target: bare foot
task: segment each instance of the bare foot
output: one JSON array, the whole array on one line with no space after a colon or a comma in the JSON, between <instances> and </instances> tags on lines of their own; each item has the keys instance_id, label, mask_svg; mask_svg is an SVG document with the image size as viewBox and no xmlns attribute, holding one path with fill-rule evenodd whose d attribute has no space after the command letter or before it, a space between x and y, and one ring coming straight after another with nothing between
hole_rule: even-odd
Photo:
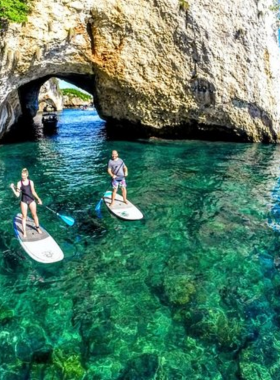
<instances>
[{"instance_id":1,"label":"bare foot","mask_svg":"<svg viewBox=\"0 0 280 380\"><path fill-rule=\"evenodd\" d=\"M128 204L128 201L126 200L124 200L124 203Z\"/></svg>"},{"instance_id":2,"label":"bare foot","mask_svg":"<svg viewBox=\"0 0 280 380\"><path fill-rule=\"evenodd\" d=\"M37 226L39 227L35 226L36 229L39 234L42 234L42 232L39 226Z\"/></svg>"},{"instance_id":3,"label":"bare foot","mask_svg":"<svg viewBox=\"0 0 280 380\"><path fill-rule=\"evenodd\" d=\"M28 236L25 234L23 234L23 238L26 238Z\"/></svg>"},{"instance_id":4,"label":"bare foot","mask_svg":"<svg viewBox=\"0 0 280 380\"><path fill-rule=\"evenodd\" d=\"M110 202L109 207L113 207L114 206L114 202L112 203L111 204Z\"/></svg>"}]
</instances>

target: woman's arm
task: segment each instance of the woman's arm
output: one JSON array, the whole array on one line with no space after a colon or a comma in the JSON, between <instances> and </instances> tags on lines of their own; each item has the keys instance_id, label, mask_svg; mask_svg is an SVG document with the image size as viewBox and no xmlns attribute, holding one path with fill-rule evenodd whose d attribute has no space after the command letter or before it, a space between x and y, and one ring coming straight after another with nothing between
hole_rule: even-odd
<instances>
[{"instance_id":1,"label":"woman's arm","mask_svg":"<svg viewBox=\"0 0 280 380\"><path fill-rule=\"evenodd\" d=\"M21 183L19 182L17 183L17 187L16 189L13 182L10 186L14 194L18 197L20 196Z\"/></svg>"},{"instance_id":2,"label":"woman's arm","mask_svg":"<svg viewBox=\"0 0 280 380\"><path fill-rule=\"evenodd\" d=\"M30 181L31 189L33 195L37 200L38 204L40 204L41 206L42 202L41 199L40 199L35 190L34 183L33 181Z\"/></svg>"}]
</instances>

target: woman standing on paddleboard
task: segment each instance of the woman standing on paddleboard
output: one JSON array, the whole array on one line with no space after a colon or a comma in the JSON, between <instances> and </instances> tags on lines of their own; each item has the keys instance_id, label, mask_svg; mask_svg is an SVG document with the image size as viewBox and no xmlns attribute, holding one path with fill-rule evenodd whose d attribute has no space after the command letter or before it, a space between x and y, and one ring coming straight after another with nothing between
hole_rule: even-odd
<instances>
[{"instance_id":1,"label":"woman standing on paddleboard","mask_svg":"<svg viewBox=\"0 0 280 380\"><path fill-rule=\"evenodd\" d=\"M16 189L13 183L10 186L16 196L19 197L21 192L21 203L20 203L22 215L22 219L23 237L26 237L26 221L28 209L29 206L33 218L35 223L35 228L40 235L42 232L39 226L39 220L37 214L37 210L35 198L40 206L43 203L35 191L34 182L28 178L29 172L25 167L22 171L21 176L22 180L17 183L17 187Z\"/></svg>"}]
</instances>

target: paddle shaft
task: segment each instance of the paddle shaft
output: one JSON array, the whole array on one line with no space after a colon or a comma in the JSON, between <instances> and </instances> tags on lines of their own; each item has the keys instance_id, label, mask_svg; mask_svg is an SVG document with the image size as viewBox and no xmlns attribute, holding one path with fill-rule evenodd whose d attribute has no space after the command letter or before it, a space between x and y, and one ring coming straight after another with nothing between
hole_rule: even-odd
<instances>
[{"instance_id":1,"label":"paddle shaft","mask_svg":"<svg viewBox=\"0 0 280 380\"><path fill-rule=\"evenodd\" d=\"M59 216L61 215L55 211L51 209L47 206L45 205L41 205L46 208L50 211Z\"/></svg>"},{"instance_id":2,"label":"paddle shaft","mask_svg":"<svg viewBox=\"0 0 280 380\"><path fill-rule=\"evenodd\" d=\"M44 207L46 208L53 213L59 217L67 224L70 226L72 226L75 222L75 220L71 217L59 214L59 213L53 210L47 206L39 203L39 205ZM22 192L22 190L17 188L16 189L17 191Z\"/></svg>"}]
</instances>

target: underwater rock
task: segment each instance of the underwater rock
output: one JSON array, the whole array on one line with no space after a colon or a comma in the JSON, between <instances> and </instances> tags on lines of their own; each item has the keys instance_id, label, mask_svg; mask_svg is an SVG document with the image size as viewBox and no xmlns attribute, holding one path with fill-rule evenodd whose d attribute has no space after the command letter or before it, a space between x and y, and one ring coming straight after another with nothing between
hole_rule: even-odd
<instances>
[{"instance_id":1,"label":"underwater rock","mask_svg":"<svg viewBox=\"0 0 280 380\"><path fill-rule=\"evenodd\" d=\"M32 358L32 362L41 363L51 363L52 361L52 354L53 350L52 346L51 346L47 344L34 352L33 351Z\"/></svg>"},{"instance_id":2,"label":"underwater rock","mask_svg":"<svg viewBox=\"0 0 280 380\"><path fill-rule=\"evenodd\" d=\"M242 321L236 318L229 318L223 310L218 308L210 308L208 309L192 310L185 312L184 316L185 318L185 328L188 335L199 338L205 341L210 342L216 345L218 349L225 351L233 351L238 349L243 343L246 329Z\"/></svg>"},{"instance_id":3,"label":"underwater rock","mask_svg":"<svg viewBox=\"0 0 280 380\"><path fill-rule=\"evenodd\" d=\"M157 355L153 354L144 354L128 362L126 367L122 374L116 380L145 380L154 379L158 368L159 362Z\"/></svg>"},{"instance_id":4,"label":"underwater rock","mask_svg":"<svg viewBox=\"0 0 280 380\"><path fill-rule=\"evenodd\" d=\"M84 361L88 361L97 357L102 356L100 357L113 353L113 348L110 347L110 342L112 337L113 329L113 324L108 319L107 322L96 326L96 325L92 326L92 320L82 320L80 328L80 334L82 338L82 356ZM95 323L98 323L99 318L96 315L95 319ZM107 319L103 317L99 319L103 321Z\"/></svg>"},{"instance_id":5,"label":"underwater rock","mask_svg":"<svg viewBox=\"0 0 280 380\"><path fill-rule=\"evenodd\" d=\"M0 325L4 325L10 321L14 318L14 314L13 310L7 309L6 309L2 307L0 310Z\"/></svg>"},{"instance_id":6,"label":"underwater rock","mask_svg":"<svg viewBox=\"0 0 280 380\"><path fill-rule=\"evenodd\" d=\"M70 351L66 348L64 349L66 350L60 349L58 349L54 350L53 355L53 361L54 367L56 367L62 369L63 376L60 378L67 379L83 379L83 375L85 374L85 370L82 365L81 360L81 356Z\"/></svg>"},{"instance_id":7,"label":"underwater rock","mask_svg":"<svg viewBox=\"0 0 280 380\"><path fill-rule=\"evenodd\" d=\"M191 298L195 294L196 290L194 284L189 280L187 276L171 276L173 277L169 277L165 278L164 283L164 289L167 296L170 302L176 305L184 305L190 302Z\"/></svg>"},{"instance_id":8,"label":"underwater rock","mask_svg":"<svg viewBox=\"0 0 280 380\"><path fill-rule=\"evenodd\" d=\"M35 347L40 346L34 350L34 349L30 343L30 342L23 340L21 340L17 342L15 349L16 357L23 362L34 363L42 364L47 363L51 363L52 361L52 354L53 350L52 346L48 344L44 344L43 347L41 344L37 345L35 343Z\"/></svg>"},{"instance_id":9,"label":"underwater rock","mask_svg":"<svg viewBox=\"0 0 280 380\"><path fill-rule=\"evenodd\" d=\"M32 351L29 345L24 341L20 340L21 341L18 341L15 347L15 349L16 357L23 362L31 362L32 360Z\"/></svg>"},{"instance_id":10,"label":"underwater rock","mask_svg":"<svg viewBox=\"0 0 280 380\"><path fill-rule=\"evenodd\" d=\"M280 377L272 377L268 368L267 369L264 363L261 350L257 350L252 347L246 349L241 352L239 365L240 371L240 379L253 380L259 379L266 380L278 379ZM278 376L280 372L278 369Z\"/></svg>"},{"instance_id":11,"label":"underwater rock","mask_svg":"<svg viewBox=\"0 0 280 380\"><path fill-rule=\"evenodd\" d=\"M92 328L90 333L91 337L90 342L90 347L89 345L90 350L89 352L90 356L105 356L113 353L114 351L110 344L111 339L112 335L112 327L110 322L109 324L105 324L107 325L108 329L104 326L105 327L97 326Z\"/></svg>"},{"instance_id":12,"label":"underwater rock","mask_svg":"<svg viewBox=\"0 0 280 380\"><path fill-rule=\"evenodd\" d=\"M0 336L1 342L0 359L0 363L5 363L6 365L14 363L15 355L14 349L14 345L11 341L11 337L9 333L7 332L6 331L4 336L4 334L1 334L1 338Z\"/></svg>"},{"instance_id":13,"label":"underwater rock","mask_svg":"<svg viewBox=\"0 0 280 380\"><path fill-rule=\"evenodd\" d=\"M27 343L28 344L29 344L33 352L39 351L44 347L46 343L46 339L44 329L37 325L28 325L25 329L25 331L23 335L23 337Z\"/></svg>"},{"instance_id":14,"label":"underwater rock","mask_svg":"<svg viewBox=\"0 0 280 380\"><path fill-rule=\"evenodd\" d=\"M277 270L280 271L280 257L275 257L274 260L274 265Z\"/></svg>"},{"instance_id":15,"label":"underwater rock","mask_svg":"<svg viewBox=\"0 0 280 380\"><path fill-rule=\"evenodd\" d=\"M1 380L22 380L24 375L22 370L21 372L19 367L16 371L17 372L9 371L5 372L1 377ZM20 374L19 372L20 370Z\"/></svg>"}]
</instances>

